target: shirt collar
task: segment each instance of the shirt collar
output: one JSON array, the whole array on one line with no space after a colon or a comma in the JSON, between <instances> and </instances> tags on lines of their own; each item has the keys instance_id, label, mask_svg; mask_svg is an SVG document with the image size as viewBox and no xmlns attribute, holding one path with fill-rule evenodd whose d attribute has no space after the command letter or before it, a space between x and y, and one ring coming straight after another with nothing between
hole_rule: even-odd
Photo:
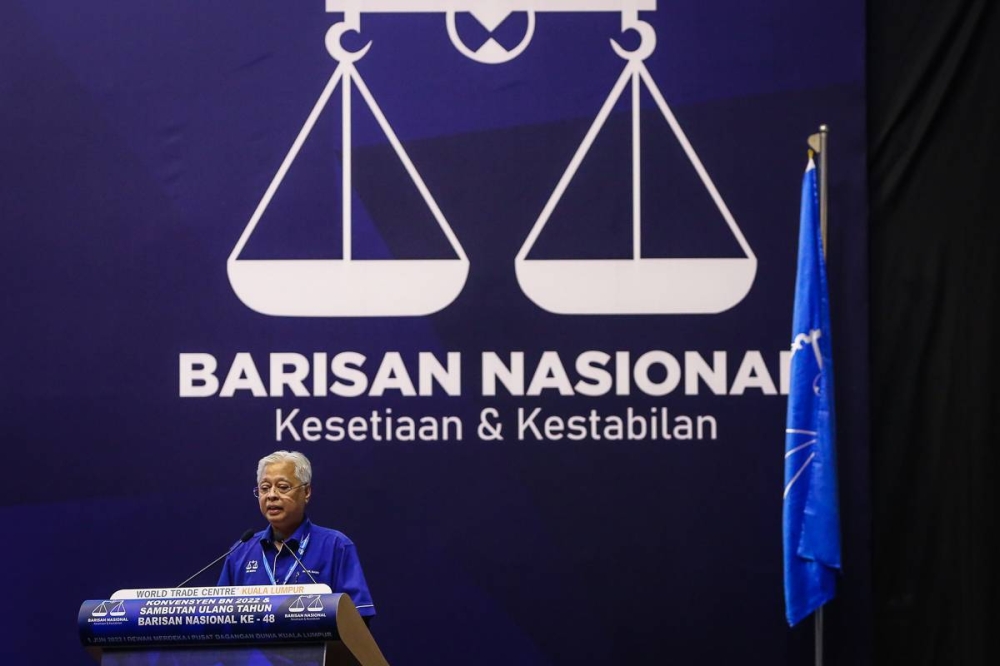
<instances>
[{"instance_id":1,"label":"shirt collar","mask_svg":"<svg viewBox=\"0 0 1000 666\"><path fill-rule=\"evenodd\" d=\"M298 548L300 543L307 537L311 529L311 522L307 516L297 529L290 536L285 539L286 543L294 548ZM273 528L270 526L258 534L259 540L262 544L273 546Z\"/></svg>"}]
</instances>

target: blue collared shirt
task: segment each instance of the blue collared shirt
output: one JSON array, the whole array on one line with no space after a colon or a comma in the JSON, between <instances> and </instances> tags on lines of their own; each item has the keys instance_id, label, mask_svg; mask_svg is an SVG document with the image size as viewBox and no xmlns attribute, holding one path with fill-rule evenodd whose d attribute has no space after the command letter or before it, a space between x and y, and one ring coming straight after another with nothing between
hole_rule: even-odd
<instances>
[{"instance_id":1,"label":"blue collared shirt","mask_svg":"<svg viewBox=\"0 0 1000 666\"><path fill-rule=\"evenodd\" d=\"M284 542L286 547L279 551L274 545L271 527L257 533L247 542L239 545L227 558L218 582L220 586L291 584L306 584L315 582L328 584L333 591L349 594L361 616L374 616L376 612L353 542L340 531L313 525L307 517L296 531ZM288 548L294 549L308 573L295 560Z\"/></svg>"}]
</instances>

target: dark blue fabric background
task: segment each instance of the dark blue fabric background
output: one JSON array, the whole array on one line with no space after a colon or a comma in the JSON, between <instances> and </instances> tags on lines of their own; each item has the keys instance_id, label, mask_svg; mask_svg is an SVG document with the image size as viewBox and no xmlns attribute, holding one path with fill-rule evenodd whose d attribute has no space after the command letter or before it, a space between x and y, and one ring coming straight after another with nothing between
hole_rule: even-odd
<instances>
[{"instance_id":1,"label":"dark blue fabric background","mask_svg":"<svg viewBox=\"0 0 1000 666\"><path fill-rule=\"evenodd\" d=\"M210 0L146 3L123 0L0 0L0 190L5 488L0 504L11 560L2 649L12 663L88 663L73 627L79 602L123 588L174 585L220 553L245 529L263 525L250 491L257 458L277 448L298 447L314 461L313 521L343 530L356 542L379 613L372 629L391 664L802 664L811 654L811 628L788 630L782 612L780 532L784 398L780 396L683 396L483 398L477 385L479 353L558 350L569 363L583 350L730 352L730 377L746 350L762 350L774 379L789 336L799 187L807 136L822 122L832 126L830 266L838 385L845 575L828 623L830 664L868 664L867 239L864 184L864 7L862 2L666 0L642 17L655 27L659 46L646 63L759 259L755 285L739 306L715 315L563 317L540 310L519 291L512 260L624 64L607 45L610 37L634 45L614 14L538 14L535 38L522 57L491 67L463 58L449 43L443 14L364 15L362 34L374 44L358 67L471 258L469 281L453 304L428 318L269 318L244 307L228 284L225 261L336 64L323 47L324 33L340 16L324 13L323 3ZM357 350L376 360L386 351L463 352L463 396L419 398L178 398L178 353L207 351L227 365L237 352L335 352ZM474 433L481 408L542 407L554 413L615 412L663 404L679 413L716 415L721 435L715 442L481 442ZM449 256L432 218L393 210L383 197L402 172L374 122L359 116L355 128L356 241L368 258ZM309 222L339 204L337 154L309 145L274 204L290 222L284 226L264 219L245 256L335 256L340 231ZM274 409L298 407L311 415L362 414L389 406L398 414L458 414L467 418L464 442L403 444L274 442ZM613 193L626 186L628 113L614 115L579 188ZM704 230L650 228L651 253L740 255L724 225ZM628 244L557 223L536 248L543 256L628 255ZM670 133L647 96L642 114L650 149L667 145ZM653 172L692 189L691 211L700 211L691 174L666 161ZM513 16L496 34L504 44L517 43L522 17ZM336 146L337 120L325 120L315 135ZM458 28L474 42L478 27L464 17ZM581 209L600 230L614 219Z\"/></svg>"}]
</instances>

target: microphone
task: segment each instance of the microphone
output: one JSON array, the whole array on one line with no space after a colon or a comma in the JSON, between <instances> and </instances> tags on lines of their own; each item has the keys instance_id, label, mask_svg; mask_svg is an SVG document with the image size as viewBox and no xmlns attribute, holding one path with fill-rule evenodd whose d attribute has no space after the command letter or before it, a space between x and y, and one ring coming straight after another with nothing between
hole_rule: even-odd
<instances>
[{"instance_id":1,"label":"microphone","mask_svg":"<svg viewBox=\"0 0 1000 666\"><path fill-rule=\"evenodd\" d=\"M290 552L295 560L302 569L307 575L314 584L319 584L312 574L305 566L300 559L294 549L286 543L283 542L284 547Z\"/></svg>"},{"instance_id":2,"label":"microphone","mask_svg":"<svg viewBox=\"0 0 1000 666\"><path fill-rule=\"evenodd\" d=\"M201 574L228 556L240 545L248 541L256 532L252 529L248 529L242 534L240 538L230 549L181 583L175 586L178 588L182 587Z\"/></svg>"}]
</instances>

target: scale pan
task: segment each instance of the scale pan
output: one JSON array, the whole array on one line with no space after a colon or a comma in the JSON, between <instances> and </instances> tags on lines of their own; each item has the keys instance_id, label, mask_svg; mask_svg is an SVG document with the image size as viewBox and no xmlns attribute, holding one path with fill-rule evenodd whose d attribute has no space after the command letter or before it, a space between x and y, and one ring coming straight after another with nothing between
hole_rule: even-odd
<instances>
[{"instance_id":1,"label":"scale pan","mask_svg":"<svg viewBox=\"0 0 1000 666\"><path fill-rule=\"evenodd\" d=\"M251 309L266 315L315 317L420 316L437 312L451 303L463 289L469 270L469 261L465 259L375 260L237 260L228 261L227 268L231 285L240 300Z\"/></svg>"},{"instance_id":2,"label":"scale pan","mask_svg":"<svg viewBox=\"0 0 1000 666\"><path fill-rule=\"evenodd\" d=\"M712 314L724 311L738 304L750 290L756 274L757 262L755 257L738 258L647 258L643 259L553 260L524 259L516 261L516 274L522 290L532 301L545 310L560 314Z\"/></svg>"}]
</instances>

